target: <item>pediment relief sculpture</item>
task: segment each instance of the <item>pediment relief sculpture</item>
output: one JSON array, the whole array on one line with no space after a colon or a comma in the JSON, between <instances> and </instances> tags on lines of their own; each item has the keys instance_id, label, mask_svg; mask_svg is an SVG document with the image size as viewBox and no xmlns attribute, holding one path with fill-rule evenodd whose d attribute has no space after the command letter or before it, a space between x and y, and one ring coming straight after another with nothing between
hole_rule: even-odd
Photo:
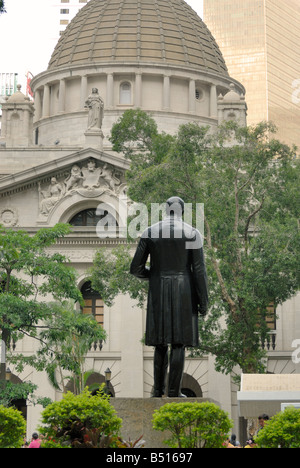
<instances>
[{"instance_id":1,"label":"pediment relief sculpture","mask_svg":"<svg viewBox=\"0 0 300 468\"><path fill-rule=\"evenodd\" d=\"M126 185L123 172L118 170L106 163L102 165L98 165L94 159L90 159L85 165L81 167L77 164L73 165L68 175L59 181L56 177L52 177L50 184L46 189L42 189L41 184L38 185L39 195L40 213L46 217L50 212L62 198L69 197L76 193L86 198L96 198L105 193L109 193L115 196L121 196L126 193Z\"/></svg>"},{"instance_id":2,"label":"pediment relief sculpture","mask_svg":"<svg viewBox=\"0 0 300 468\"><path fill-rule=\"evenodd\" d=\"M41 214L47 215L63 196L64 194L64 188L62 184L57 182L57 179L54 177L52 177L51 182L49 186L46 191L41 189L41 183L38 184L40 203L40 210Z\"/></svg>"}]
</instances>

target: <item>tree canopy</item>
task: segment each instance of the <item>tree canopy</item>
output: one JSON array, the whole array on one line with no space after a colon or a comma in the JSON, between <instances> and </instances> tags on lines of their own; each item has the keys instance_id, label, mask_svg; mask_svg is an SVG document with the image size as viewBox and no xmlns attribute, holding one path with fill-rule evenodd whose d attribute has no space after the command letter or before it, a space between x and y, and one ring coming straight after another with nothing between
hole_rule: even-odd
<instances>
[{"instance_id":1,"label":"tree canopy","mask_svg":"<svg viewBox=\"0 0 300 468\"><path fill-rule=\"evenodd\" d=\"M279 412L272 417L259 432L255 439L255 443L262 448L300 448L300 413L299 409L289 405L284 411Z\"/></svg>"},{"instance_id":2,"label":"tree canopy","mask_svg":"<svg viewBox=\"0 0 300 468\"><path fill-rule=\"evenodd\" d=\"M106 337L104 330L92 317L78 313L75 308L75 304L81 305L83 301L82 296L77 286L77 275L75 270L71 267L67 258L55 251L54 245L57 239L64 237L70 232L70 226L63 224L59 224L52 228L41 229L33 235L21 230L0 228L0 328L2 345L7 353L6 358L20 372L27 363L40 371L45 369L50 375L57 366L69 371L79 377L81 370L81 364L82 356L90 346L92 342ZM17 342L24 337L28 337L38 340L39 346L35 347L36 351L32 356L10 351ZM5 363L1 362L1 377L4 381Z\"/></svg>"},{"instance_id":3,"label":"tree canopy","mask_svg":"<svg viewBox=\"0 0 300 468\"><path fill-rule=\"evenodd\" d=\"M290 148L276 139L276 130L274 126L263 122L253 127L241 127L233 122L226 123L214 132L195 123L182 125L176 134L172 136L159 131L153 119L140 110L127 110L113 127L111 137L114 150L122 152L131 164L127 174L129 199L146 204L150 211L152 203L163 203L171 196L180 196L193 207L194 223L197 204L204 203L204 246L209 279L210 311L206 319L200 325L200 347L197 353L211 353L216 356L216 368L224 372L230 372L237 364L245 372L256 372L263 371L261 358L265 355L260 344L268 335L267 318L271 304L275 308L296 293L299 288L299 161L295 157L295 148ZM113 295L120 289L117 279L110 287ZM135 295L134 290L128 282L128 291ZM128 256L128 252L123 253L123 258ZM121 283L124 290L124 275Z\"/></svg>"}]
</instances>

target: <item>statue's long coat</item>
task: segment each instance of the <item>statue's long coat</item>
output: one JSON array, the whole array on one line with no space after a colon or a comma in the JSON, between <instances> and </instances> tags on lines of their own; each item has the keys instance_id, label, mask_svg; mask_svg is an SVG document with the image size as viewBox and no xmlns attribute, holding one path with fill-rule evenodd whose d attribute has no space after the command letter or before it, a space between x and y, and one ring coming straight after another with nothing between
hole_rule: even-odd
<instances>
[{"instance_id":1,"label":"statue's long coat","mask_svg":"<svg viewBox=\"0 0 300 468\"><path fill-rule=\"evenodd\" d=\"M151 346L173 344L179 344L189 347L194 347L199 344L198 335L198 313L206 313L208 301L207 286L207 279L204 258L202 241L199 231L184 223L180 218L168 217L163 221L147 229L143 234L140 240L134 257L131 264L130 273L141 279L149 279L149 288L147 309L146 332L145 344ZM150 255L150 269L146 264Z\"/></svg>"}]
</instances>

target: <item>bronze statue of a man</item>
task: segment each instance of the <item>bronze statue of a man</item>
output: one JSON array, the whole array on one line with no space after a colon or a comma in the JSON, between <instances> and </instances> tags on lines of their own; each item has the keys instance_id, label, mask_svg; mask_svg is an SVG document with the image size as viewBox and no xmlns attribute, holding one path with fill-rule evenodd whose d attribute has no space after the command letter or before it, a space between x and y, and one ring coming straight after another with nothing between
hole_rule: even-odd
<instances>
[{"instance_id":1,"label":"bronze statue of a man","mask_svg":"<svg viewBox=\"0 0 300 468\"><path fill-rule=\"evenodd\" d=\"M166 209L167 217L162 221L147 228L140 239L136 252L131 264L130 273L139 278L149 280L145 345L155 346L154 361L154 397L161 397L165 392L165 383L168 364L168 345L171 347L169 371L168 397L182 397L181 386L184 365L185 347L195 347L199 344L198 333L198 314L205 316L208 305L207 278L204 258L202 238L198 230L183 222L184 202L180 197L172 197L166 201ZM150 268L145 264L150 256Z\"/></svg>"}]
</instances>

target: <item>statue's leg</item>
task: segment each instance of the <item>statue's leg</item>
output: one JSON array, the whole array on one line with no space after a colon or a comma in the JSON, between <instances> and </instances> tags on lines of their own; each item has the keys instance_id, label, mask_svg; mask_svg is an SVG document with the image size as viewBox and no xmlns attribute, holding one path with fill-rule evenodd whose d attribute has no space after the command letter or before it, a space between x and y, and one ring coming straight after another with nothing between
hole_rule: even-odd
<instances>
[{"instance_id":1,"label":"statue's leg","mask_svg":"<svg viewBox=\"0 0 300 468\"><path fill-rule=\"evenodd\" d=\"M181 394L181 386L184 367L185 357L185 350L184 346L180 345L172 345L170 357L169 385L168 390L168 397L182 397L185 396Z\"/></svg>"},{"instance_id":2,"label":"statue's leg","mask_svg":"<svg viewBox=\"0 0 300 468\"><path fill-rule=\"evenodd\" d=\"M154 356L154 390L153 397L160 397L164 394L165 390L165 384L168 362L168 346L156 346Z\"/></svg>"}]
</instances>

